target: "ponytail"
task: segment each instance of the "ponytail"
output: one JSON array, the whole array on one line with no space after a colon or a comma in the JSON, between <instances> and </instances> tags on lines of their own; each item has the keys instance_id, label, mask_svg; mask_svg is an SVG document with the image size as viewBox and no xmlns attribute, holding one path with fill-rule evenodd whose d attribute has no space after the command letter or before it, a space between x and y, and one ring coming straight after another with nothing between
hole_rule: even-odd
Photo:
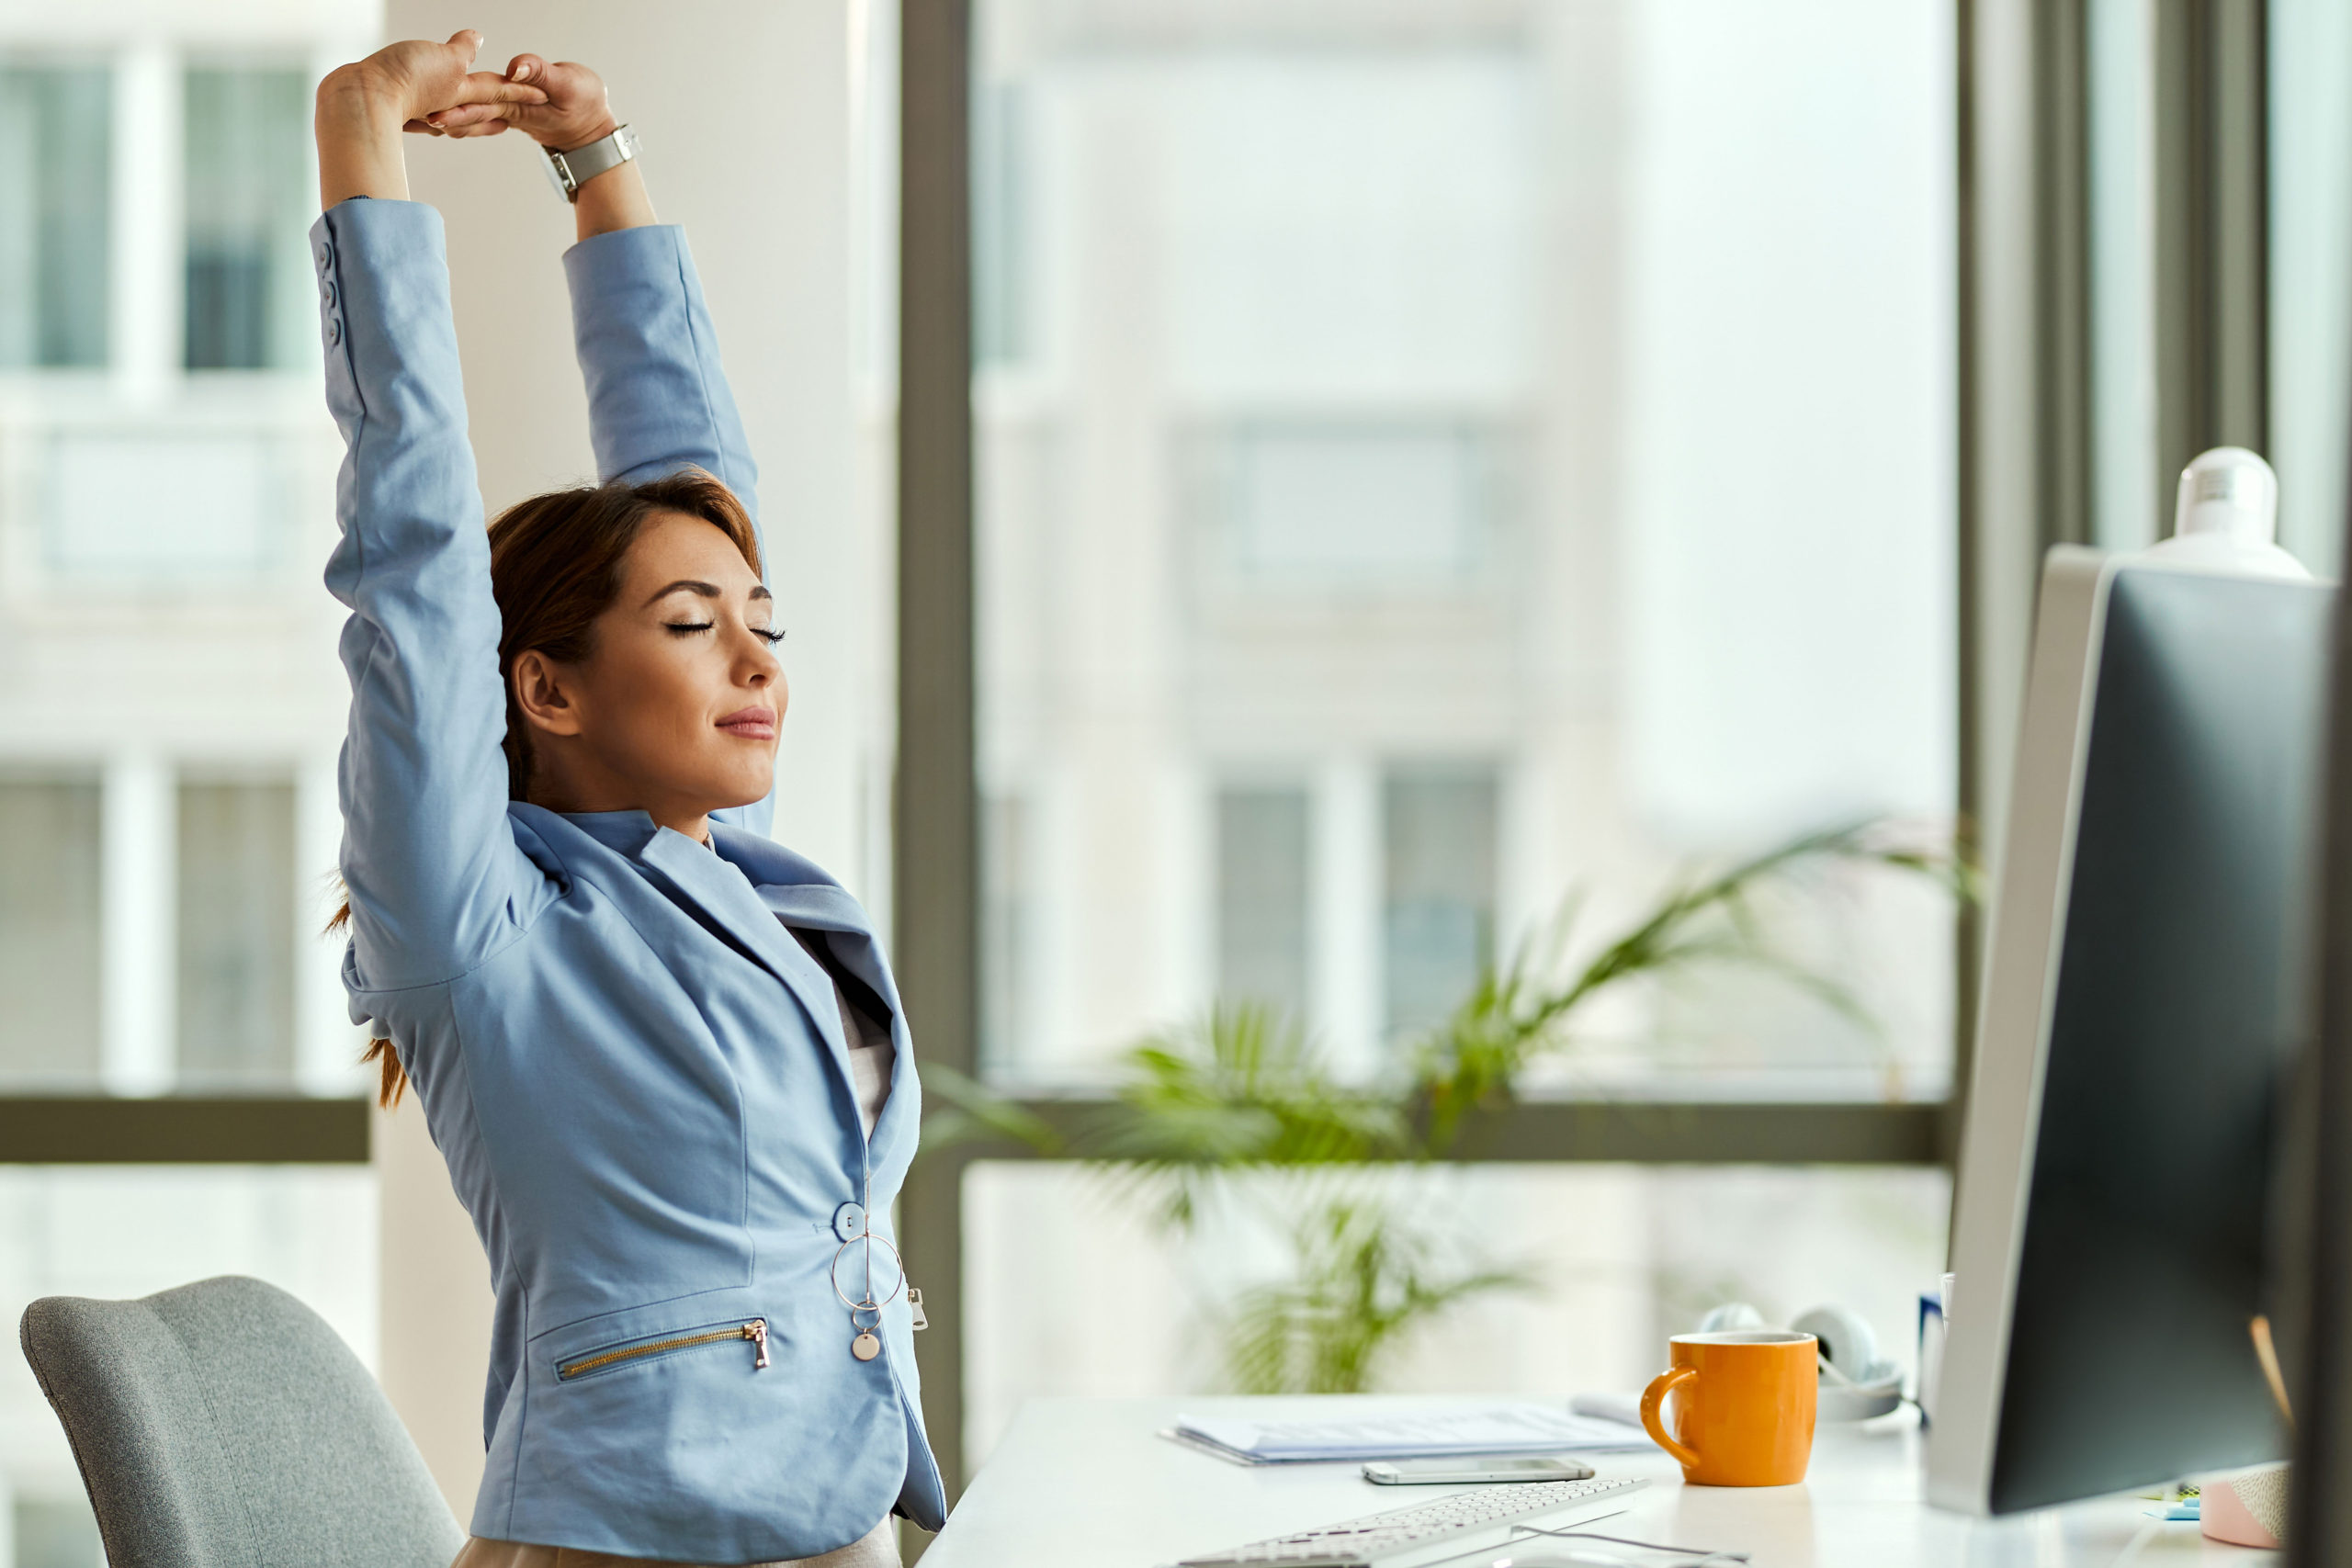
<instances>
[{"instance_id":1,"label":"ponytail","mask_svg":"<svg viewBox=\"0 0 2352 1568\"><path fill-rule=\"evenodd\" d=\"M396 1108L409 1085L408 1077L389 1038L379 1036L371 1039L360 1059L360 1065L378 1064L379 1077L377 1103L387 1111Z\"/></svg>"}]
</instances>

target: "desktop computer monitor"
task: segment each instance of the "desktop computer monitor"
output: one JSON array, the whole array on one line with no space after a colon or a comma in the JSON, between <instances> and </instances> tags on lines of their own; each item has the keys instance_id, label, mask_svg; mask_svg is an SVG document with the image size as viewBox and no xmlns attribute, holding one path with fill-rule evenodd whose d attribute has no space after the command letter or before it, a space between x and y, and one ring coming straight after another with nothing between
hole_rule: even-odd
<instances>
[{"instance_id":1,"label":"desktop computer monitor","mask_svg":"<svg viewBox=\"0 0 2352 1568\"><path fill-rule=\"evenodd\" d=\"M1955 1206L1950 1325L1928 1442L1928 1496L1940 1506L1998 1515L2280 1456L2287 1439L2248 1329L2264 1298L2266 1218L2278 1083L2298 1033L2297 935L2307 931L2335 590L2304 579L2062 547L2046 561L1998 885Z\"/></svg>"}]
</instances>

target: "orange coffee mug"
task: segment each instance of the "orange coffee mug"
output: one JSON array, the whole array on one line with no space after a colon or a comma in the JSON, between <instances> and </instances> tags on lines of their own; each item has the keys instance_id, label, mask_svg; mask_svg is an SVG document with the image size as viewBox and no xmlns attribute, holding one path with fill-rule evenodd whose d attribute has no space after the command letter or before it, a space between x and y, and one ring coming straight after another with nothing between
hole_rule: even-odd
<instances>
[{"instance_id":1,"label":"orange coffee mug","mask_svg":"<svg viewBox=\"0 0 2352 1568\"><path fill-rule=\"evenodd\" d=\"M1650 1436L1680 1463L1690 1483L1731 1486L1790 1485L1804 1480L1814 1435L1819 1377L1817 1340L1810 1334L1773 1330L1737 1330L1675 1336L1671 1340L1670 1370L1652 1381L1642 1396L1642 1423ZM1676 1435L1669 1435L1661 1420L1663 1401L1676 1393Z\"/></svg>"}]
</instances>

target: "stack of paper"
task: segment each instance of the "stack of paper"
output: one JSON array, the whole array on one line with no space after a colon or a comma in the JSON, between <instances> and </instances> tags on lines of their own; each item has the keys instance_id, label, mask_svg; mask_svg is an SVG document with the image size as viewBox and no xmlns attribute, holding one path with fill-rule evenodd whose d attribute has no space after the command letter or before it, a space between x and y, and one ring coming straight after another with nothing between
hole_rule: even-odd
<instances>
[{"instance_id":1,"label":"stack of paper","mask_svg":"<svg viewBox=\"0 0 2352 1568\"><path fill-rule=\"evenodd\" d=\"M1576 1415L1555 1407L1528 1404L1503 1404L1317 1421L1262 1423L1239 1418L1181 1416L1167 1436L1241 1464L1266 1464L1479 1455L1547 1454L1566 1451L1635 1451L1652 1447L1646 1436L1620 1423Z\"/></svg>"}]
</instances>

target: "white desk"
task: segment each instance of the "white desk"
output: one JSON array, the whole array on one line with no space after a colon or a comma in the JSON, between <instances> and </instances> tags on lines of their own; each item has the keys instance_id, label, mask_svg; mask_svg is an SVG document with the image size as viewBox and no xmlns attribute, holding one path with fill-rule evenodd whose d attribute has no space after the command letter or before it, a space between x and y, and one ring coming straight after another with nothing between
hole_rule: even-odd
<instances>
[{"instance_id":1,"label":"white desk","mask_svg":"<svg viewBox=\"0 0 2352 1568\"><path fill-rule=\"evenodd\" d=\"M1445 1489L1374 1487L1350 1464L1243 1469L1158 1438L1178 1413L1250 1413L1274 1419L1461 1402L1368 1396L1362 1398L1041 1399L1027 1403L922 1561L922 1568L1139 1568L1438 1495ZM1820 1427L1806 1483L1770 1490L1687 1487L1663 1452L1593 1457L1600 1474L1645 1474L1654 1484L1633 1495L1623 1514L1589 1528L1675 1545L1747 1551L1759 1568L2109 1568L2148 1525L2155 1530L2130 1560L2132 1566L2278 1563L2278 1555L2205 1543L2194 1524L2154 1524L2137 1500L2111 1499L1991 1523L1931 1511L1921 1500L1918 1433L1908 1412L1862 1425Z\"/></svg>"}]
</instances>

